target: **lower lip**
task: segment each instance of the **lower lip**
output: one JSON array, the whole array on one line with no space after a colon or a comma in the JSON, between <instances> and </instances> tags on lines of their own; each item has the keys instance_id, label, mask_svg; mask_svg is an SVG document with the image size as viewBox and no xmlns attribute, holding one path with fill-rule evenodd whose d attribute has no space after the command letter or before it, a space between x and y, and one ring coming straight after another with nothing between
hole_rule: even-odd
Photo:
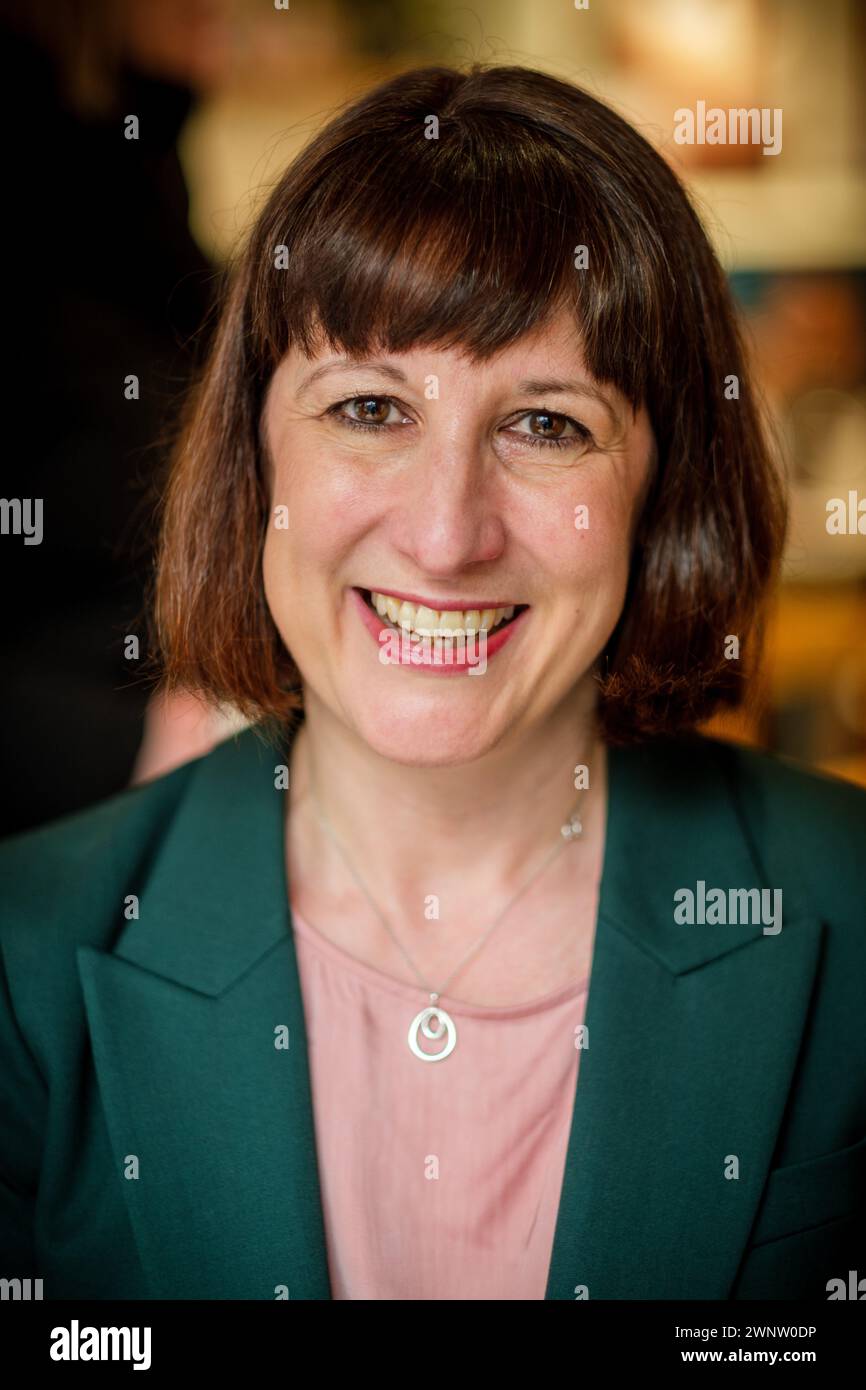
<instances>
[{"instance_id":1,"label":"lower lip","mask_svg":"<svg viewBox=\"0 0 866 1390\"><path fill-rule=\"evenodd\" d=\"M350 593L363 623L374 639L378 650L383 649L379 634L384 631L399 636L401 631L383 621L375 610L370 607L359 590L352 588ZM477 669L478 663L457 659L456 652L453 660L435 661L435 647L432 660L409 664L399 663L407 670L444 676L464 674L473 669ZM485 657L488 662L502 649L509 640L523 625L524 619L529 616L530 608L526 608L509 623L496 629L487 639Z\"/></svg>"}]
</instances>

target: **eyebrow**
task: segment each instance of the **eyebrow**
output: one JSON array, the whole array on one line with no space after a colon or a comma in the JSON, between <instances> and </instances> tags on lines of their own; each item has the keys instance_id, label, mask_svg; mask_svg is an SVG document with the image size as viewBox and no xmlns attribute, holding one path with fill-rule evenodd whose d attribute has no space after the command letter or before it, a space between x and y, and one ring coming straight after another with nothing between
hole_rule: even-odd
<instances>
[{"instance_id":1,"label":"eyebrow","mask_svg":"<svg viewBox=\"0 0 866 1390\"><path fill-rule=\"evenodd\" d=\"M516 389L523 394L543 397L553 394L569 394L582 395L597 402L607 411L611 419L615 424L620 422L620 415L607 393L584 379L569 380L557 379L528 379L518 383Z\"/></svg>"},{"instance_id":2,"label":"eyebrow","mask_svg":"<svg viewBox=\"0 0 866 1390\"><path fill-rule=\"evenodd\" d=\"M342 358L324 364L314 369L300 384L297 394L304 393L323 377L336 372L348 370L374 370L397 384L405 384L407 380L406 374L386 361L350 358Z\"/></svg>"}]
</instances>

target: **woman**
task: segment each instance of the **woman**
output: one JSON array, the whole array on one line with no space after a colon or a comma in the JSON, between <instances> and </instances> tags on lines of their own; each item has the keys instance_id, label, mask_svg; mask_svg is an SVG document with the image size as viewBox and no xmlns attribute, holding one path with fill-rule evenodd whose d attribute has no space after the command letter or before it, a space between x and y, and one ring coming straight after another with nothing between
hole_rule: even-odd
<instances>
[{"instance_id":1,"label":"woman","mask_svg":"<svg viewBox=\"0 0 866 1390\"><path fill-rule=\"evenodd\" d=\"M347 108L292 163L259 218L234 276L209 366L191 406L166 504L155 608L168 688L195 688L242 711L255 726L180 770L4 848L4 1273L43 1277L46 1297L321 1299L821 1298L862 1259L866 1126L862 880L866 798L856 789L693 734L698 720L741 698L762 596L776 571L784 523L723 276L674 173L633 129L582 90L529 70L409 71Z\"/></svg>"}]
</instances>

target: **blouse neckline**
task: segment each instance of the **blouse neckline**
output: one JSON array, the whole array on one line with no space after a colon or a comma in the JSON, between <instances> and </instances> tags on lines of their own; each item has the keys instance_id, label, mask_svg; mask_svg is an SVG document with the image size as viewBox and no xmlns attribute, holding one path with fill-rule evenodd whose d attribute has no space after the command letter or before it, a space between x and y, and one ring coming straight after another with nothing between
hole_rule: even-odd
<instances>
[{"instance_id":1,"label":"blouse neckline","mask_svg":"<svg viewBox=\"0 0 866 1390\"><path fill-rule=\"evenodd\" d=\"M371 965L358 959L329 939L306 919L302 918L292 906L290 913L292 930L316 950L346 971L382 992L386 992L418 1005L428 997L421 985L399 980ZM588 989L589 975L540 997L523 1003L501 1006L473 1005L453 998L447 994L442 996L443 1004L451 1015L482 1019L516 1019L541 1013L583 995Z\"/></svg>"}]
</instances>

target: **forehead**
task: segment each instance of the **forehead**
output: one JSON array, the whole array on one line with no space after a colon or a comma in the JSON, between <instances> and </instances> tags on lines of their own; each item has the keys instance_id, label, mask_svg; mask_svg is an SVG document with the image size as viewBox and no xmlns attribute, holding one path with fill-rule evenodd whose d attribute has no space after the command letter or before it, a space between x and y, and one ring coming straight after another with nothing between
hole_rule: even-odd
<instances>
[{"instance_id":1,"label":"forehead","mask_svg":"<svg viewBox=\"0 0 866 1390\"><path fill-rule=\"evenodd\" d=\"M281 360L270 386L305 396L332 383L342 382L360 370L369 375L374 373L397 386L408 383L419 374L444 373L456 381L474 380L515 386L530 394L543 393L544 387L566 390L575 385L593 388L606 397L623 399L614 384L597 382L587 365L580 330L572 314L561 309L515 341L483 357L462 346L415 345L399 351L375 349L359 354L347 351L339 344L318 338L312 352L293 345Z\"/></svg>"}]
</instances>

